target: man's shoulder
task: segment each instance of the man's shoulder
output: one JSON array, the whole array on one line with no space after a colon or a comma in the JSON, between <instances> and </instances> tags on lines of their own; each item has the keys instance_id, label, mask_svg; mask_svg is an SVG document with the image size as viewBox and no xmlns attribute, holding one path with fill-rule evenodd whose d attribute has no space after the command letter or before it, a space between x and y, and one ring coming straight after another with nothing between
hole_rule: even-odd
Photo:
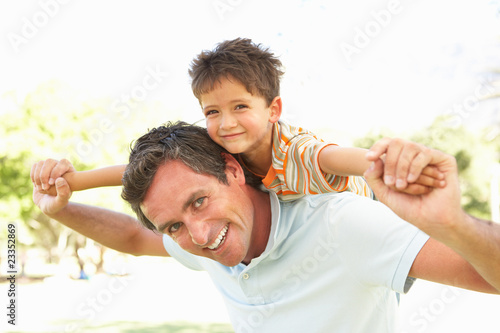
<instances>
[{"instance_id":1,"label":"man's shoulder","mask_svg":"<svg viewBox=\"0 0 500 333\"><path fill-rule=\"evenodd\" d=\"M294 223L306 223L310 220L328 220L334 215L339 213L348 214L348 215L353 214L358 210L360 206L364 207L365 202L368 206L370 201L374 201L350 192L333 192L329 193L312 195L306 195L293 201L280 201L280 219L290 222L294 219Z\"/></svg>"},{"instance_id":2,"label":"man's shoulder","mask_svg":"<svg viewBox=\"0 0 500 333\"><path fill-rule=\"evenodd\" d=\"M301 208L308 207L312 209L316 209L321 206L330 205L342 205L360 200L361 199L362 201L364 197L360 196L348 191L342 192L336 192L308 195L303 196L295 200L289 201L280 201L280 205L285 209L297 209Z\"/></svg>"}]
</instances>

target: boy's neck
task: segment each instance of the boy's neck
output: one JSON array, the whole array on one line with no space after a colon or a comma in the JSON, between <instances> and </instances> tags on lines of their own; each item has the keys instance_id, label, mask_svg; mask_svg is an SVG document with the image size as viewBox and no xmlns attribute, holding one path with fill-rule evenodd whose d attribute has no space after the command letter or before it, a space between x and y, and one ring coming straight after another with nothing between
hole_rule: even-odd
<instances>
[{"instance_id":1,"label":"boy's neck","mask_svg":"<svg viewBox=\"0 0 500 333\"><path fill-rule=\"evenodd\" d=\"M239 154L245 165L250 171L258 176L263 178L267 175L268 171L272 164L272 152L271 147L266 151L263 149L258 151L254 151L250 153L243 154L243 153Z\"/></svg>"},{"instance_id":2,"label":"boy's neck","mask_svg":"<svg viewBox=\"0 0 500 333\"><path fill-rule=\"evenodd\" d=\"M272 165L273 130L274 126L271 126L266 137L260 144L257 148L249 152L239 154L241 159L247 168L253 173L263 178L267 175L268 171Z\"/></svg>"},{"instance_id":3,"label":"boy's neck","mask_svg":"<svg viewBox=\"0 0 500 333\"><path fill-rule=\"evenodd\" d=\"M249 152L239 154L240 158L244 164L247 169L258 176L264 178L267 174L272 165L272 153L273 145L274 127L277 124L273 124L273 125L269 127L266 137L261 141L258 147Z\"/></svg>"}]
</instances>

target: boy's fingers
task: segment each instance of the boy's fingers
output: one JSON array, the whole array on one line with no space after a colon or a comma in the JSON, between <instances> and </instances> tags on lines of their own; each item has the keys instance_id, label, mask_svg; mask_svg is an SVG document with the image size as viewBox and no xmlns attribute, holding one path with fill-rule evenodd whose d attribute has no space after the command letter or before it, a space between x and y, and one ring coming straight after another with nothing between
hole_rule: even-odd
<instances>
[{"instance_id":1,"label":"boy's fingers","mask_svg":"<svg viewBox=\"0 0 500 333\"><path fill-rule=\"evenodd\" d=\"M414 184L422 185L427 187L434 188L441 188L445 186L445 181L441 179L438 179L421 174L415 182Z\"/></svg>"},{"instance_id":2,"label":"boy's fingers","mask_svg":"<svg viewBox=\"0 0 500 333\"><path fill-rule=\"evenodd\" d=\"M432 191L432 187L431 189L430 187L418 184L410 184L403 190L400 191L407 194L416 195L421 195L426 194Z\"/></svg>"},{"instance_id":3,"label":"boy's fingers","mask_svg":"<svg viewBox=\"0 0 500 333\"><path fill-rule=\"evenodd\" d=\"M52 168L48 181L49 186L50 185L54 185L57 178L62 177L66 172L71 171L75 171L74 168L70 162L66 159L62 159Z\"/></svg>"},{"instance_id":4,"label":"boy's fingers","mask_svg":"<svg viewBox=\"0 0 500 333\"><path fill-rule=\"evenodd\" d=\"M382 157L386 152L388 147L391 140L390 138L383 138L372 145L372 147L367 151L366 156L367 160L371 161L375 161Z\"/></svg>"}]
</instances>

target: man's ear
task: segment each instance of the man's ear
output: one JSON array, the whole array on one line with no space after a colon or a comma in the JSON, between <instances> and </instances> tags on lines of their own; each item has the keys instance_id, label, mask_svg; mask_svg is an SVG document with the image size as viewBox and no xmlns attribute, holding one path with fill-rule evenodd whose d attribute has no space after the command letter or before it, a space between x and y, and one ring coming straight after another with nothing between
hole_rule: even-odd
<instances>
[{"instance_id":1,"label":"man's ear","mask_svg":"<svg viewBox=\"0 0 500 333\"><path fill-rule=\"evenodd\" d=\"M245 184L245 177L244 172L240 163L236 160L234 156L228 153L222 153L222 157L223 157L226 163L225 171L228 178L230 177L235 180L241 185Z\"/></svg>"},{"instance_id":2,"label":"man's ear","mask_svg":"<svg viewBox=\"0 0 500 333\"><path fill-rule=\"evenodd\" d=\"M275 123L280 119L282 111L282 101L280 96L276 96L270 104L269 108L270 110L270 115L269 122L274 123Z\"/></svg>"}]
</instances>

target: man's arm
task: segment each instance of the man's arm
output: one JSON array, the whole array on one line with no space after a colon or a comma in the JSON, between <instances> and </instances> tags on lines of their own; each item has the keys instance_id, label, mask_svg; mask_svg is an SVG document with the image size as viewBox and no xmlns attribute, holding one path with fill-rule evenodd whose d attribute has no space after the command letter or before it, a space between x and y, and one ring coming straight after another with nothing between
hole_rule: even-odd
<instances>
[{"instance_id":1,"label":"man's arm","mask_svg":"<svg viewBox=\"0 0 500 333\"><path fill-rule=\"evenodd\" d=\"M61 176L68 172L74 172L72 165L66 160L59 161L47 160L38 163L33 166L31 172L31 178L34 185L33 200L43 213L72 229L96 241L105 246L121 252L137 255L169 256L163 246L162 236L140 226L137 220L125 214L101 208L69 202L71 191L67 182ZM41 183L45 184L49 176L54 177L57 196L41 193Z\"/></svg>"},{"instance_id":2,"label":"man's arm","mask_svg":"<svg viewBox=\"0 0 500 333\"><path fill-rule=\"evenodd\" d=\"M460 204L460 193L457 168L455 159L451 156L430 148L425 150L426 160L429 164L434 165L445 175L446 186L442 188L435 188L431 192L421 195L410 195L395 190L384 183L384 164L380 157L384 154L390 154L391 144L395 141L390 139L382 139L373 146L367 156L373 163L364 176L379 200L384 203L403 219L413 224L433 238L424 247L416 259L410 273L411 276L470 289L500 293L500 224L479 220L465 213ZM402 142L406 145L417 145L410 142ZM393 170L393 175L398 173ZM401 143L401 139L396 142Z\"/></svg>"}]
</instances>

